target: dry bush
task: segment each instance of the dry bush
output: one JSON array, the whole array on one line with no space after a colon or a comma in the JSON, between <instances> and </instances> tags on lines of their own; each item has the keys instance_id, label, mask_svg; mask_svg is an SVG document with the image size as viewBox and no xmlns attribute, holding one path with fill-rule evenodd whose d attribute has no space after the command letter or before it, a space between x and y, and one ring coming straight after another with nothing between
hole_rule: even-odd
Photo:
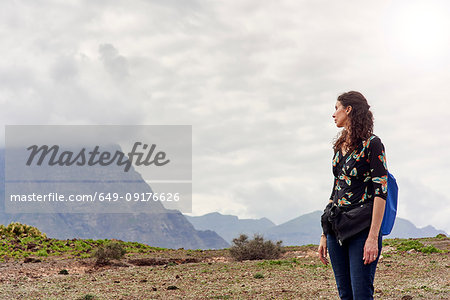
<instances>
[{"instance_id":1,"label":"dry bush","mask_svg":"<svg viewBox=\"0 0 450 300\"><path fill-rule=\"evenodd\" d=\"M93 255L96 259L96 263L99 264L105 264L109 262L110 260L114 259L118 260L120 259L125 255L126 251L122 244L114 241L110 242L105 245L101 246L95 251Z\"/></svg>"},{"instance_id":2,"label":"dry bush","mask_svg":"<svg viewBox=\"0 0 450 300\"><path fill-rule=\"evenodd\" d=\"M270 259L274 259L279 258L282 253L282 240L275 243L269 240L265 241L261 235L255 234L253 239L249 240L247 235L241 234L238 238L234 238L232 242L233 244L229 250L231 255L235 260L240 261L247 260Z\"/></svg>"}]
</instances>

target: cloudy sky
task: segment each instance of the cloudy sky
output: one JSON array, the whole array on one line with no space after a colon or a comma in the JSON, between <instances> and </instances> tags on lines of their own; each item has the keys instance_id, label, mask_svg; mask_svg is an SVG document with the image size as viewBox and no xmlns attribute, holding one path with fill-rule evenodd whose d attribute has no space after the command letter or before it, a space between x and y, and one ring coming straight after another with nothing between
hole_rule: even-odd
<instances>
[{"instance_id":1,"label":"cloudy sky","mask_svg":"<svg viewBox=\"0 0 450 300\"><path fill-rule=\"evenodd\" d=\"M331 191L331 144L338 131L331 117L337 96L345 91L358 90L366 96L375 116L375 132L382 140L386 148L389 169L397 178L400 188L399 216L409 219L418 226L432 225L450 232L449 158L450 148L450 22L450 3L444 0L342 1L271 1L249 0L198 1L192 0L100 1L5 1L0 12L0 120L2 124L192 124L193 131L193 215L217 211L242 217L267 217L279 224L305 213L324 209Z\"/></svg>"}]
</instances>

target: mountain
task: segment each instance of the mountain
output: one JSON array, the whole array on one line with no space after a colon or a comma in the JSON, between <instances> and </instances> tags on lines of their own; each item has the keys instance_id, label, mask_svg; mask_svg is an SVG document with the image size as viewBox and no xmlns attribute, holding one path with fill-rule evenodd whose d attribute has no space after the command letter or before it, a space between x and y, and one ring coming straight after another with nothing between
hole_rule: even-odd
<instances>
[{"instance_id":1,"label":"mountain","mask_svg":"<svg viewBox=\"0 0 450 300\"><path fill-rule=\"evenodd\" d=\"M282 240L284 245L293 245L316 244L319 242L320 236L322 232L320 224L320 217L323 213L319 211L316 211L311 213L303 215L281 224L273 227L265 231L264 236L272 240Z\"/></svg>"},{"instance_id":2,"label":"mountain","mask_svg":"<svg viewBox=\"0 0 450 300\"><path fill-rule=\"evenodd\" d=\"M446 231L438 230L431 225L421 228L416 227L413 223L408 220L400 218L396 218L394 227L391 233L385 238L412 238L433 237L439 234L443 234L447 235Z\"/></svg>"},{"instance_id":3,"label":"mountain","mask_svg":"<svg viewBox=\"0 0 450 300\"><path fill-rule=\"evenodd\" d=\"M180 211L165 209L161 203L153 201L138 203L121 201L125 204L116 206L112 203L98 202L94 206L85 208L81 205L92 205L88 203L25 203L35 211L6 213L4 208L5 200L5 151L0 149L0 223L5 225L14 222L18 222L34 226L51 237L62 239L82 238L101 239L118 239L126 241L135 241L159 247L195 249L220 249L230 246L222 237L210 230L196 230ZM69 180L65 183L63 174L59 174L57 168L48 167L40 169L37 175L52 175L53 179L46 181L13 183L12 187L24 194L38 193L45 188L47 184L52 184L55 193L70 189L77 193L88 194L92 195L96 192L116 192L151 193L152 189L132 167L124 178L123 169L103 167L74 168L70 179L79 179L75 185ZM11 178L29 178L37 174L15 174L8 173L8 185ZM78 209L79 213L71 213L71 209L75 211ZM25 169L20 172L32 172ZM93 183L91 179L100 179ZM21 207L12 207L17 211ZM15 205L26 205L19 202Z\"/></svg>"},{"instance_id":4,"label":"mountain","mask_svg":"<svg viewBox=\"0 0 450 300\"><path fill-rule=\"evenodd\" d=\"M236 216L230 215L223 215L217 212L213 212L202 216L186 216L187 220L198 230L213 230L226 240L226 241L231 243L232 239L238 236L242 233L252 236L256 233L261 233L270 228L276 225L267 218L255 219L240 219Z\"/></svg>"},{"instance_id":5,"label":"mountain","mask_svg":"<svg viewBox=\"0 0 450 300\"><path fill-rule=\"evenodd\" d=\"M263 234L265 238L276 241L281 240L285 246L293 245L318 244L322 230L320 224L320 217L323 211L314 211L314 212L302 215L279 225L257 227L260 221L264 220L262 223L266 225L273 224L271 221L265 218L257 220L249 219L245 219L245 224L251 224L247 227L235 216L224 216L218 213L211 213L203 216L191 217L187 219L193 224L196 229L207 229L214 230L226 240L231 241L230 237L237 237L241 232L251 236L255 232ZM427 226L423 228L418 228L408 220L397 217L394 227L390 235L383 238L408 238L433 237L441 233L447 235L444 231L438 230L431 226ZM221 235L224 233L228 235Z\"/></svg>"}]
</instances>

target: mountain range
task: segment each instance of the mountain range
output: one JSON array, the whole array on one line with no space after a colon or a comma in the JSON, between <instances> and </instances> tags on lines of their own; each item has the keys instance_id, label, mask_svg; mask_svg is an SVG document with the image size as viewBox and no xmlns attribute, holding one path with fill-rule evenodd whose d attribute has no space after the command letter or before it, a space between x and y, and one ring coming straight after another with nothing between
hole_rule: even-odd
<instances>
[{"instance_id":1,"label":"mountain range","mask_svg":"<svg viewBox=\"0 0 450 300\"><path fill-rule=\"evenodd\" d=\"M197 230L212 230L216 232L228 242L231 243L233 238L237 237L241 234L245 234L249 236L256 234L262 234L265 238L276 241L281 240L285 246L291 245L318 244L322 230L320 224L321 211L316 211L302 215L279 225L276 225L267 218L255 219L241 219L232 215L223 215L217 212L211 213L201 216L186 216L188 220L192 223ZM438 234L447 234L444 231L435 229L433 226L427 226L422 228L418 228L411 222L405 219L397 217L391 234L384 238L414 238L435 236Z\"/></svg>"},{"instance_id":2,"label":"mountain range","mask_svg":"<svg viewBox=\"0 0 450 300\"><path fill-rule=\"evenodd\" d=\"M118 239L126 241L135 241L159 247L172 248L201 249L216 249L225 248L230 245L212 230L196 230L180 211L165 209L161 202L138 203L133 209L130 205L118 207L114 213L106 213L97 206L91 211L84 211L77 213L72 213L62 206L63 211L55 209L57 204L47 205L44 211L36 205L36 212L21 212L7 213L4 206L5 202L5 149L0 149L0 224L8 224L12 222L18 222L36 227L50 237L62 239L82 238L99 239ZM152 189L134 169L130 169L125 178L124 172L118 168L108 167L73 168L69 179L100 179L93 185L79 180L74 186L76 193L93 194L103 188L105 192L124 191L136 193L151 193ZM30 194L35 193L48 183L52 183L55 193L64 191L68 186L64 182L64 172L57 173L59 168L48 167L40 169L37 175L41 175L45 178L50 175L57 179L55 185L53 180L33 182L27 181L12 184L22 194ZM14 175L25 178L30 178L29 174L9 174L9 178L14 178ZM63 181L63 183L58 184L58 180ZM29 172L26 168L24 172Z\"/></svg>"}]
</instances>

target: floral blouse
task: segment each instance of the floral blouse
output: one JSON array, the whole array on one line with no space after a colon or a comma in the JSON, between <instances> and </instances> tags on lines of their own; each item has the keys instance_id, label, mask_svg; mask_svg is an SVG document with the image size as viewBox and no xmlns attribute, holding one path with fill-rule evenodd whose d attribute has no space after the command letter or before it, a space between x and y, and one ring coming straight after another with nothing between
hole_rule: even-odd
<instances>
[{"instance_id":1,"label":"floral blouse","mask_svg":"<svg viewBox=\"0 0 450 300\"><path fill-rule=\"evenodd\" d=\"M332 161L334 178L334 184L330 200L332 200L340 206L345 206L369 200L373 201L373 198L377 196L386 200L387 194L387 167L384 146L377 136L373 135L366 141L365 141L352 152L344 155L339 151L336 152Z\"/></svg>"}]
</instances>

